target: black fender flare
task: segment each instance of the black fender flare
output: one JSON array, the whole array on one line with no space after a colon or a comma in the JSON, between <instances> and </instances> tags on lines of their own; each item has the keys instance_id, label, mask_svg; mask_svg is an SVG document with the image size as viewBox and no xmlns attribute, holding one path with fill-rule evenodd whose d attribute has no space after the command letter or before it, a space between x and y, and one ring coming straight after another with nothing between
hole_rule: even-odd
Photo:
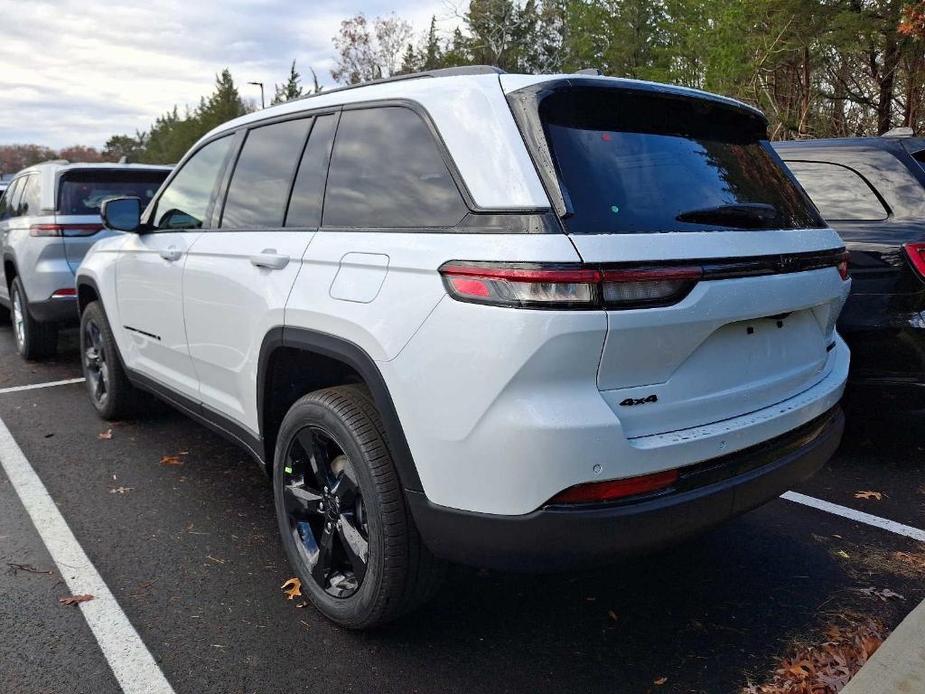
<instances>
[{"instance_id":1,"label":"black fender flare","mask_svg":"<svg viewBox=\"0 0 925 694\"><path fill-rule=\"evenodd\" d=\"M97 284L92 278L84 276L78 276L75 281L75 285L78 291L78 296L81 287L86 286L91 288L99 299L99 300L102 305L102 295ZM78 299L78 314L82 313Z\"/></svg>"},{"instance_id":2,"label":"black fender flare","mask_svg":"<svg viewBox=\"0 0 925 694\"><path fill-rule=\"evenodd\" d=\"M298 327L284 326L272 328L264 337L258 359L257 390L257 406L260 435L264 439L265 427L264 416L267 393L267 372L273 352L281 348L288 348L316 354L344 363L360 374L368 388L382 418L391 452L403 488L407 491L423 492L423 488L399 418L387 386L379 369L372 358L359 346L347 340L326 333ZM272 457L272 452L267 453L268 468Z\"/></svg>"}]
</instances>

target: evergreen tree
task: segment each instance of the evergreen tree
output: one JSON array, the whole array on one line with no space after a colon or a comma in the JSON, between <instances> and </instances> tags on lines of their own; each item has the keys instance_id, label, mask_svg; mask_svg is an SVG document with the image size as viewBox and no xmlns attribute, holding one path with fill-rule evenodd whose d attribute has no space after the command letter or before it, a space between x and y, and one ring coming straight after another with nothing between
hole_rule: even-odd
<instances>
[{"instance_id":1,"label":"evergreen tree","mask_svg":"<svg viewBox=\"0 0 925 694\"><path fill-rule=\"evenodd\" d=\"M303 89L301 83L301 77L300 73L296 71L296 62L293 60L288 78L285 83L275 85L275 93L271 105L283 103L299 97L303 95Z\"/></svg>"}]
</instances>

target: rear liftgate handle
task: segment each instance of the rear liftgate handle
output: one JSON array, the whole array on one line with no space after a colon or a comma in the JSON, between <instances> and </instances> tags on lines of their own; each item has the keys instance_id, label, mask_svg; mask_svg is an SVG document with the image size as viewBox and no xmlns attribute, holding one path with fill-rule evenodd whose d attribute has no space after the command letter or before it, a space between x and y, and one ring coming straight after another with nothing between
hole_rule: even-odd
<instances>
[{"instance_id":1,"label":"rear liftgate handle","mask_svg":"<svg viewBox=\"0 0 925 694\"><path fill-rule=\"evenodd\" d=\"M279 270L285 268L288 264L290 259L288 255L277 254L276 249L264 249L261 253L250 256L250 263L256 267L275 270Z\"/></svg>"}]
</instances>

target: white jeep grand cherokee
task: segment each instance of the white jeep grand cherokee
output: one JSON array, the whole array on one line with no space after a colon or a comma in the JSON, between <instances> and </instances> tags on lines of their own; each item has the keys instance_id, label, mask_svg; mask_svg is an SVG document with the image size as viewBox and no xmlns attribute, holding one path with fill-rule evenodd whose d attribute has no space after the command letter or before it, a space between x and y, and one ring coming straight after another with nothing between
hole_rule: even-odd
<instances>
[{"instance_id":1,"label":"white jeep grand cherokee","mask_svg":"<svg viewBox=\"0 0 925 694\"><path fill-rule=\"evenodd\" d=\"M131 233L96 243L78 271L83 361L91 401L105 419L122 417L137 402L136 387L151 392L246 447L271 475L283 543L304 590L322 613L342 625L361 629L394 618L433 594L445 559L508 569L548 570L606 561L620 554L676 541L774 498L818 469L836 449L844 425L838 402L848 371L849 353L833 326L849 290L843 246L768 145L764 116L741 103L692 90L604 77L508 75L491 68L465 68L393 79L293 101L228 122L197 142L144 212L136 198L112 199L103 208L108 226Z\"/></svg>"}]
</instances>

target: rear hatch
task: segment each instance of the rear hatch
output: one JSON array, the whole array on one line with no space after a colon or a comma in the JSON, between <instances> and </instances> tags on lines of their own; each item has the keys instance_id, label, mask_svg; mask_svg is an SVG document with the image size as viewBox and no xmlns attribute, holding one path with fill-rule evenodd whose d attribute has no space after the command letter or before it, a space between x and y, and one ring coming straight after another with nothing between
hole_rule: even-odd
<instances>
[{"instance_id":1,"label":"rear hatch","mask_svg":"<svg viewBox=\"0 0 925 694\"><path fill-rule=\"evenodd\" d=\"M65 168L58 180L55 222L64 238L66 258L69 266L75 272L87 251L96 241L116 233L103 228L99 212L102 200L110 197L133 196L141 198L142 207L146 206L169 173L168 169L132 169L124 167L102 168Z\"/></svg>"},{"instance_id":2,"label":"rear hatch","mask_svg":"<svg viewBox=\"0 0 925 694\"><path fill-rule=\"evenodd\" d=\"M724 420L781 403L824 379L835 340L834 324L847 293L841 240L824 223L768 144L763 116L742 104L693 92L619 80L564 79L515 90L507 95L565 228L584 263L603 269L608 332L598 373L598 385L630 438L670 432Z\"/></svg>"}]
</instances>

